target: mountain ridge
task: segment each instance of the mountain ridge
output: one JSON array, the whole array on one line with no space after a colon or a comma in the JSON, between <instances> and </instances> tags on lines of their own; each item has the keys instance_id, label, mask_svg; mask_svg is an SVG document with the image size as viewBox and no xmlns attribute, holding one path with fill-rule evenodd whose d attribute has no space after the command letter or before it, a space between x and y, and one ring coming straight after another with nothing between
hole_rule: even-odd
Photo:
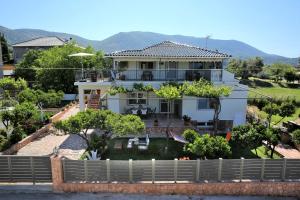
<instances>
[{"instance_id":1,"label":"mountain ridge","mask_svg":"<svg viewBox=\"0 0 300 200\"><path fill-rule=\"evenodd\" d=\"M152 32L135 31L125 32L120 32L109 37L103 40L90 40L80 36L73 34L35 29L19 28L21 29L10 29L0 25L0 32L4 34L9 43L12 44L39 37L50 36L58 36L66 39L73 38L79 45L86 46L90 45L99 50L103 50L107 53L117 51L131 49L140 49L166 40L205 48L206 39L200 37L180 35L181 34L171 35L163 34ZM207 49L216 50L229 54L236 58L240 58L244 59L257 56L262 57L267 64L278 62L283 62L296 65L298 58L290 58L278 55L266 53L244 42L232 39L231 40L213 39L209 39L207 42Z\"/></svg>"}]
</instances>

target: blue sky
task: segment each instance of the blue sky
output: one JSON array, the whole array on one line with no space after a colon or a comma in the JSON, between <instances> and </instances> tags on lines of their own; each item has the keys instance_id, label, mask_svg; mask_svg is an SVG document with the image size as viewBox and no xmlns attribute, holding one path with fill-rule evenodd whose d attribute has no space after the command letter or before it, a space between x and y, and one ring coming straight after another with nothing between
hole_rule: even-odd
<instances>
[{"instance_id":1,"label":"blue sky","mask_svg":"<svg viewBox=\"0 0 300 200\"><path fill-rule=\"evenodd\" d=\"M101 40L114 34L119 32L136 31L148 31L169 34L177 34L201 37L209 35L216 39L236 39L247 43L257 48L266 52L291 57L300 57L300 0L180 0L90 0L0 0L1 15L0 20L0 25L10 28L34 28L52 31L64 32L76 34L89 39Z\"/></svg>"}]
</instances>

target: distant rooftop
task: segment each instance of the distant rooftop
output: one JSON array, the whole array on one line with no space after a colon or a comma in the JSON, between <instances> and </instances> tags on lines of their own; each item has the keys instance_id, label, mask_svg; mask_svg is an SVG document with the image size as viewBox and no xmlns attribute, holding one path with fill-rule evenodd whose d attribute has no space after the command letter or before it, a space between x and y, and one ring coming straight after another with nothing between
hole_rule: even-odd
<instances>
[{"instance_id":1,"label":"distant rooftop","mask_svg":"<svg viewBox=\"0 0 300 200\"><path fill-rule=\"evenodd\" d=\"M12 45L14 47L45 47L60 46L64 45L67 41L58 37L54 36L50 36L48 37L41 37L33 39Z\"/></svg>"},{"instance_id":2,"label":"distant rooftop","mask_svg":"<svg viewBox=\"0 0 300 200\"><path fill-rule=\"evenodd\" d=\"M106 54L107 57L156 57L177 58L182 58L186 57L193 58L226 58L231 57L230 55L216 51L214 51L184 44L177 43L169 41L165 41L139 50L128 50L110 53L111 54Z\"/></svg>"}]
</instances>

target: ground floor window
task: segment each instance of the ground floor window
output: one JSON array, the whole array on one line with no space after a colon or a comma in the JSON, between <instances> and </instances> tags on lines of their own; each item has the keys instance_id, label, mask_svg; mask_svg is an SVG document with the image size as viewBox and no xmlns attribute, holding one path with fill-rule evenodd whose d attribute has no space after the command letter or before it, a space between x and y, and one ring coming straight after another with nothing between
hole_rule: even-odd
<instances>
[{"instance_id":1,"label":"ground floor window","mask_svg":"<svg viewBox=\"0 0 300 200\"><path fill-rule=\"evenodd\" d=\"M198 104L197 106L198 110L205 109L211 109L212 107L210 100L211 99L205 98L200 98L202 99L198 99Z\"/></svg>"},{"instance_id":2,"label":"ground floor window","mask_svg":"<svg viewBox=\"0 0 300 200\"><path fill-rule=\"evenodd\" d=\"M147 104L147 100L146 95L145 93L137 92L131 92L133 93L129 93L128 96L128 105L145 105Z\"/></svg>"}]
</instances>

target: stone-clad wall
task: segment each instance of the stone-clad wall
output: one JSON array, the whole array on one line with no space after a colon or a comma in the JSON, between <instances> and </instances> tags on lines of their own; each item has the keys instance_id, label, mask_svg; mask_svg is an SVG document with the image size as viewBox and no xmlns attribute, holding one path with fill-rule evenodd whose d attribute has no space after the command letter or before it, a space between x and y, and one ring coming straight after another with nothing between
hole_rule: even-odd
<instances>
[{"instance_id":1,"label":"stone-clad wall","mask_svg":"<svg viewBox=\"0 0 300 200\"><path fill-rule=\"evenodd\" d=\"M53 189L54 192L98 192L121 193L132 193L155 194L172 194L195 195L253 195L276 196L293 196L300 197L300 182L248 182L236 183L232 182L220 183L173 183L174 184L166 183L157 183L153 184L149 183L136 183L132 184L126 183L64 183L63 178L62 163L60 157L52 157L51 160L52 167Z\"/></svg>"}]
</instances>

